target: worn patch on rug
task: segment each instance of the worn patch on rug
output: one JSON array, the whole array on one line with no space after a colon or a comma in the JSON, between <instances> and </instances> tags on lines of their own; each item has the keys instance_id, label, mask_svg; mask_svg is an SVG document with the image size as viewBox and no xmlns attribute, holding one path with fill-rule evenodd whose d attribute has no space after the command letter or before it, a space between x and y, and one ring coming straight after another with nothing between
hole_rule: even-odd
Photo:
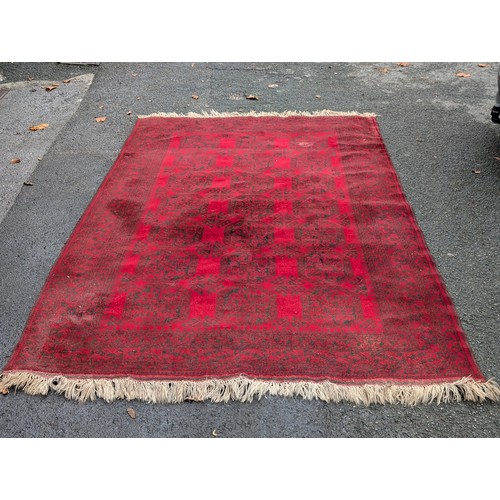
<instances>
[{"instance_id":1,"label":"worn patch on rug","mask_svg":"<svg viewBox=\"0 0 500 500\"><path fill-rule=\"evenodd\" d=\"M458 317L400 185L373 115L324 112L317 113L177 115L168 113L139 119L119 156L59 256L32 311L23 334L1 377L0 388L16 387L32 394L46 394L52 390L81 401L102 397L108 401L122 398L158 402L251 400L266 394L369 404L499 400L500 390L495 381L485 379L475 361Z\"/></svg>"}]
</instances>

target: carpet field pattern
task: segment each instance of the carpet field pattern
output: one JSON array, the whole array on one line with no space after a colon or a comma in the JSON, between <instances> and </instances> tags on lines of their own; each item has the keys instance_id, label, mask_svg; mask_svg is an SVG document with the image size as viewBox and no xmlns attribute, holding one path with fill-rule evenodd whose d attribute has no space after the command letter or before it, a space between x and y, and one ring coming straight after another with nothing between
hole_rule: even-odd
<instances>
[{"instance_id":1,"label":"carpet field pattern","mask_svg":"<svg viewBox=\"0 0 500 500\"><path fill-rule=\"evenodd\" d=\"M57 260L34 308L23 335L3 373L0 386L20 388L31 394L46 394L50 389L81 401L101 397L109 401L120 398L158 402L250 400L268 394L364 403L404 403L499 399L500 391L495 382L485 380L475 361L451 301L419 229L386 150L374 116L325 112L313 114L229 116L153 116L139 119L115 163Z\"/></svg>"}]
</instances>

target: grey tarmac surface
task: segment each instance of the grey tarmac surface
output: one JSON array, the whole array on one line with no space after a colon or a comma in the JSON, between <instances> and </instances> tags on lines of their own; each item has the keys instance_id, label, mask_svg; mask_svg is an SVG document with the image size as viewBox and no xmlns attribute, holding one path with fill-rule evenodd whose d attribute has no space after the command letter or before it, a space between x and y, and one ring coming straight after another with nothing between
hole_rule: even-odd
<instances>
[{"instance_id":1,"label":"grey tarmac surface","mask_svg":"<svg viewBox=\"0 0 500 500\"><path fill-rule=\"evenodd\" d=\"M29 313L49 271L64 244L118 154L138 115L164 111L274 111L327 109L376 113L384 141L432 254L453 299L476 358L485 376L500 379L499 333L500 301L499 289L500 127L491 123L489 114L496 91L497 62L481 69L477 63L412 63L408 68L389 63L102 63L98 66L0 63L1 85L26 79L28 74L37 80L59 80L94 72L94 80L73 116L68 120L29 178L34 186L23 186L0 226L0 364L3 368L20 336ZM272 397L249 403L184 403L176 405L158 405L121 401L109 404L102 401L80 404L52 394L45 397L11 393L0 399L0 437L211 437L215 428L220 437L500 437L500 404L458 403L412 407L392 406L359 407L348 403L337 404ZM245 100L246 93L259 96L259 101ZM131 406L137 412L134 420L126 412ZM96 116L107 116L105 123L95 123ZM467 78L456 77L457 71L472 75Z\"/></svg>"},{"instance_id":2,"label":"grey tarmac surface","mask_svg":"<svg viewBox=\"0 0 500 500\"><path fill-rule=\"evenodd\" d=\"M0 106L2 119L0 123L0 136L2 140L0 147L0 222L4 218L25 182L29 182L29 177L70 117L74 114L93 79L93 74L86 74L69 79L65 79L66 83L53 81L31 80L0 84L3 96ZM31 132L30 128L41 124L49 125L46 129ZM45 89L57 87L49 92Z\"/></svg>"}]
</instances>

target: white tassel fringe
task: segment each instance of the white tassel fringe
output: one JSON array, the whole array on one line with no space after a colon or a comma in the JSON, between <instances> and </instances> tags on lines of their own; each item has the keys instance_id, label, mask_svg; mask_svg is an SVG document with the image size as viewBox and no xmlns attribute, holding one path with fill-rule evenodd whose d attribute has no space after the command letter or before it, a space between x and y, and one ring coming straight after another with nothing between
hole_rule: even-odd
<instances>
[{"instance_id":1,"label":"white tassel fringe","mask_svg":"<svg viewBox=\"0 0 500 500\"><path fill-rule=\"evenodd\" d=\"M258 112L254 111L244 112L220 112L213 110L208 111L203 111L199 113L193 112L189 112L185 114L179 114L175 112L161 112L148 115L138 115L138 119L155 118L217 118L240 117L278 117L285 118L295 116L319 117L322 116L350 116L373 117L377 116L373 113L360 113L353 111L341 112L343 111L322 110L309 112L301 111L269 112Z\"/></svg>"},{"instance_id":2,"label":"white tassel fringe","mask_svg":"<svg viewBox=\"0 0 500 500\"><path fill-rule=\"evenodd\" d=\"M299 382L252 379L242 376L230 379L219 379L188 381L147 381L128 378L106 379L78 379L27 372L4 372L0 379L0 392L8 392L9 388L19 389L31 395L46 395L51 391L62 394L67 398L84 402L101 398L108 402L121 399L132 400L140 400L150 403L179 403L187 400L196 401L227 402L231 400L250 402L255 398L259 399L266 395L290 397L299 396L307 400L318 399L327 402L341 402L348 401L359 405L382 404L401 404L407 406L413 406L417 404L444 403L459 401L483 402L487 400L500 401L500 387L494 380L478 381L468 377L452 382L428 384L369 384L357 385L339 384L327 381L320 382L304 381Z\"/></svg>"}]
</instances>

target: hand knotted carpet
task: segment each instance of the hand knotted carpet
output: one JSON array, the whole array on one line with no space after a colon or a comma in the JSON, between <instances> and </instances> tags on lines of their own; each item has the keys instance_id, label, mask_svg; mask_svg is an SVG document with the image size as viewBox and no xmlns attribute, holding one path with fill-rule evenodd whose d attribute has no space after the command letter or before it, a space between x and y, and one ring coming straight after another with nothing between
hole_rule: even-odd
<instances>
[{"instance_id":1,"label":"hand knotted carpet","mask_svg":"<svg viewBox=\"0 0 500 500\"><path fill-rule=\"evenodd\" d=\"M0 385L4 392L12 387L34 394L46 394L51 390L81 401L103 398L108 401L122 398L158 402L251 400L267 394L337 402L414 404L431 402L499 400L500 390L494 380L485 380L474 359L458 317L400 185L373 115L324 111L315 113L213 114L180 116L171 113L139 118L119 156L54 264L15 350L2 374Z\"/></svg>"}]
</instances>

